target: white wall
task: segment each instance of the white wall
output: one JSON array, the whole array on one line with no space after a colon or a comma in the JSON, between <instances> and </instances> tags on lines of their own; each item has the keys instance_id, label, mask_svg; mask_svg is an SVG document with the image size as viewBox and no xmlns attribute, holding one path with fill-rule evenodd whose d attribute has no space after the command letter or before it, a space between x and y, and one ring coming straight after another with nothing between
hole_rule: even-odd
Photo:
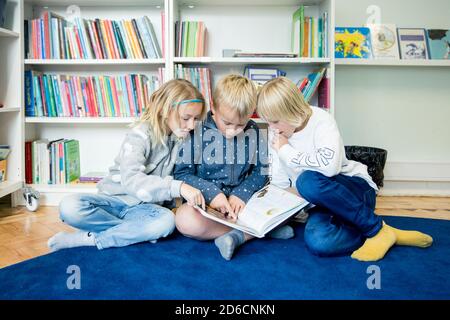
<instances>
[{"instance_id":1,"label":"white wall","mask_svg":"<svg viewBox=\"0 0 450 320\"><path fill-rule=\"evenodd\" d=\"M430 177L430 180L450 181L450 68L428 67L374 67L336 66L336 116L345 144L377 146L388 150L388 163L386 173L386 180L426 180L431 174L430 166L444 164L441 177ZM405 0L360 0L356 1L344 0L336 0L336 26L363 26L369 16L365 10L371 5L379 5L381 16L381 23L395 23L399 27L417 27L450 29L450 0L411 1ZM439 188L450 188L440 185Z\"/></svg>"}]
</instances>

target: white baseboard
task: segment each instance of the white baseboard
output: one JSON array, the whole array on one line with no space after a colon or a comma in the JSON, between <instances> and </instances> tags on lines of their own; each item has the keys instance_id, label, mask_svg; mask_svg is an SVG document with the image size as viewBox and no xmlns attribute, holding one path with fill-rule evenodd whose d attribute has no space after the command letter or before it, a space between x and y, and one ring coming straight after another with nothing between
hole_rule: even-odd
<instances>
[{"instance_id":1,"label":"white baseboard","mask_svg":"<svg viewBox=\"0 0 450 320\"><path fill-rule=\"evenodd\" d=\"M384 186L379 193L380 196L423 196L446 197L450 197L450 182L437 182L415 181L385 181Z\"/></svg>"},{"instance_id":2,"label":"white baseboard","mask_svg":"<svg viewBox=\"0 0 450 320\"><path fill-rule=\"evenodd\" d=\"M70 192L58 191L55 192L39 190L40 193L39 204L45 206L59 206L59 204L64 197L71 194L76 193L95 193L95 188L94 191L90 189L71 189L71 191ZM25 205L25 199L21 196L16 198L17 200L16 205L23 206ZM68 190L70 189L65 189Z\"/></svg>"},{"instance_id":3,"label":"white baseboard","mask_svg":"<svg viewBox=\"0 0 450 320\"><path fill-rule=\"evenodd\" d=\"M446 197L450 196L450 163L422 162L387 162L384 171L385 178L384 181L384 186L380 191L380 195L389 196L441 196Z\"/></svg>"},{"instance_id":4,"label":"white baseboard","mask_svg":"<svg viewBox=\"0 0 450 320\"><path fill-rule=\"evenodd\" d=\"M441 163L443 162L387 162L384 171L385 181L416 181L439 182L450 182L450 162Z\"/></svg>"}]
</instances>

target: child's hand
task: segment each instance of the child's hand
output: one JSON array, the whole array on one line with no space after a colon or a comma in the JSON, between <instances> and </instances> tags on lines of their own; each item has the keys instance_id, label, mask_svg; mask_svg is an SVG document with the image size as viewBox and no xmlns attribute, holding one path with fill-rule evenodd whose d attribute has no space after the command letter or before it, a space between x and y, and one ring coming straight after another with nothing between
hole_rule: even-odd
<instances>
[{"instance_id":1,"label":"child's hand","mask_svg":"<svg viewBox=\"0 0 450 320\"><path fill-rule=\"evenodd\" d=\"M280 148L285 145L288 144L288 138L287 138L283 135L277 132L275 132L274 131L273 136L271 143L272 147L273 148L277 151L279 151Z\"/></svg>"},{"instance_id":2,"label":"child's hand","mask_svg":"<svg viewBox=\"0 0 450 320\"><path fill-rule=\"evenodd\" d=\"M227 217L232 215L233 214L233 210L225 195L223 193L219 193L212 201L211 200L210 207L219 211Z\"/></svg>"},{"instance_id":3,"label":"child's hand","mask_svg":"<svg viewBox=\"0 0 450 320\"><path fill-rule=\"evenodd\" d=\"M231 195L228 200L235 216L237 217L242 210L245 206L245 202L238 197L233 195Z\"/></svg>"},{"instance_id":4,"label":"child's hand","mask_svg":"<svg viewBox=\"0 0 450 320\"><path fill-rule=\"evenodd\" d=\"M197 205L201 207L201 208L205 210L205 200L200 190L197 189L183 182L180 189L180 193L182 197L186 200L189 205L193 206Z\"/></svg>"}]
</instances>

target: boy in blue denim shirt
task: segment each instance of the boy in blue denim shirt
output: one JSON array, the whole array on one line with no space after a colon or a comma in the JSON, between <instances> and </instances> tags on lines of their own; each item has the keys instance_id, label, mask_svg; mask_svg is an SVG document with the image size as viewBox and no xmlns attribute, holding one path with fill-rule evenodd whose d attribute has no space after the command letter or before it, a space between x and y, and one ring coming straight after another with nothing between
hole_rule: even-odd
<instances>
[{"instance_id":1,"label":"boy in blue denim shirt","mask_svg":"<svg viewBox=\"0 0 450 320\"><path fill-rule=\"evenodd\" d=\"M180 156L174 169L174 177L202 191L206 204L226 215L231 219L236 220L239 214L253 194L264 186L267 182L267 152L268 148L266 138L253 121L249 121L256 108L256 88L250 80L240 75L230 75L221 79L217 85L213 95L214 103L204 123L195 130L181 148ZM230 260L235 249L240 245L253 237L204 217L192 206L204 204L200 203L185 203L176 212L176 225L178 230L186 236L201 240L208 240L215 239L215 243L221 254L226 260ZM283 226L269 233L269 237L286 239L293 237L293 229L288 226Z\"/></svg>"}]
</instances>

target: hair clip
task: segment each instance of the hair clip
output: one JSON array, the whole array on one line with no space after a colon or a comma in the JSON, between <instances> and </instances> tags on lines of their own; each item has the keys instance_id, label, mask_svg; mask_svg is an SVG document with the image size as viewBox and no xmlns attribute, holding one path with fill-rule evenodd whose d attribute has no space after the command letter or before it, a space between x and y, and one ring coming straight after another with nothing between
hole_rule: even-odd
<instances>
[{"instance_id":1,"label":"hair clip","mask_svg":"<svg viewBox=\"0 0 450 320\"><path fill-rule=\"evenodd\" d=\"M171 105L174 106L175 106L183 104L192 103L204 103L204 101L200 99L187 99L189 100L184 100L177 102L175 102Z\"/></svg>"}]
</instances>

